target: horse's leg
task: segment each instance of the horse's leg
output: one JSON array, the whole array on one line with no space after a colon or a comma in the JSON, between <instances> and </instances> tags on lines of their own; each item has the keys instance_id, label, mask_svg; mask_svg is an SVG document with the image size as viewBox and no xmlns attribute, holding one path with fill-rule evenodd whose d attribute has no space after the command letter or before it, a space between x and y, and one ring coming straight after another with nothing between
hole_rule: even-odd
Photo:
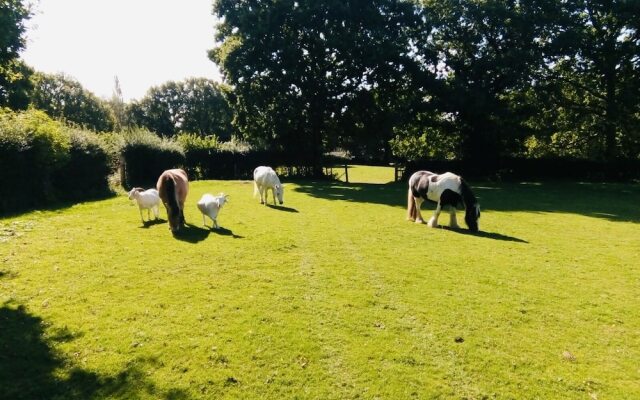
<instances>
[{"instance_id":1,"label":"horse's leg","mask_svg":"<svg viewBox=\"0 0 640 400\"><path fill-rule=\"evenodd\" d=\"M415 201L410 188L408 192L407 211L407 220L411 221L415 221L416 214L415 209Z\"/></svg>"},{"instance_id":2,"label":"horse's leg","mask_svg":"<svg viewBox=\"0 0 640 400\"><path fill-rule=\"evenodd\" d=\"M214 228L217 229L219 228L219 226L217 222L217 218L212 220L214 225Z\"/></svg>"},{"instance_id":3,"label":"horse's leg","mask_svg":"<svg viewBox=\"0 0 640 400\"><path fill-rule=\"evenodd\" d=\"M424 223L421 213L420 209L421 205L424 200L420 197L414 197L415 207L415 215L414 213L415 219L415 223L420 223L420 224Z\"/></svg>"},{"instance_id":4,"label":"horse's leg","mask_svg":"<svg viewBox=\"0 0 640 400\"><path fill-rule=\"evenodd\" d=\"M451 207L449 212L450 214L450 227L453 228L458 229L459 227L456 216L456 209L455 207Z\"/></svg>"},{"instance_id":5,"label":"horse's leg","mask_svg":"<svg viewBox=\"0 0 640 400\"><path fill-rule=\"evenodd\" d=\"M184 200L178 202L180 209L180 221L181 225L185 225L186 223L184 215Z\"/></svg>"},{"instance_id":6,"label":"horse's leg","mask_svg":"<svg viewBox=\"0 0 640 400\"><path fill-rule=\"evenodd\" d=\"M434 228L438 227L438 218L441 211L441 206L439 202L438 204L435 211L433 216L429 220L427 225L430 227Z\"/></svg>"},{"instance_id":7,"label":"horse's leg","mask_svg":"<svg viewBox=\"0 0 640 400\"><path fill-rule=\"evenodd\" d=\"M272 187L271 189L273 197L274 206L277 205L276 200L276 192L275 187Z\"/></svg>"},{"instance_id":8,"label":"horse's leg","mask_svg":"<svg viewBox=\"0 0 640 400\"><path fill-rule=\"evenodd\" d=\"M157 205L153 207L154 217L155 215L155 219L156 221L159 217L159 209Z\"/></svg>"}]
</instances>

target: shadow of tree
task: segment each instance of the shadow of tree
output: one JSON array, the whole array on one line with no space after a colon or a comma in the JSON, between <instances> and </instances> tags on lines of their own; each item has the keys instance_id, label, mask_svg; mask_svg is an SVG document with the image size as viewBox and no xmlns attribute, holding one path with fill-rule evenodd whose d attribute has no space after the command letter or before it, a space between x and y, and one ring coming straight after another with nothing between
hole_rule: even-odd
<instances>
[{"instance_id":1,"label":"shadow of tree","mask_svg":"<svg viewBox=\"0 0 640 400\"><path fill-rule=\"evenodd\" d=\"M30 314L21 306L15 307L5 302L0 308L0 398L17 400L28 399L68 399L121 398L137 398L149 396L165 399L189 399L188 394L184 390L172 389L165 391L158 389L138 367L128 367L114 376L104 376L72 365L70 361L64 358L54 350L53 343L71 341L78 337L65 329L56 331L49 328L45 329L45 324L41 318ZM64 375L64 370L70 371Z\"/></svg>"},{"instance_id":2,"label":"shadow of tree","mask_svg":"<svg viewBox=\"0 0 640 400\"><path fill-rule=\"evenodd\" d=\"M78 204L87 202L100 201L116 197L117 194L109 192L87 197L82 199L72 200L61 200L50 203L37 205L29 205L13 210L6 210L0 211L0 218L7 218L18 217L24 214L35 211L50 212L61 212Z\"/></svg>"},{"instance_id":3,"label":"shadow of tree","mask_svg":"<svg viewBox=\"0 0 640 400\"><path fill-rule=\"evenodd\" d=\"M474 192L478 198L483 210L509 211L550 212L570 213L611 220L640 223L640 207L638 201L640 197L640 184L606 183L548 182L541 183L471 183ZM407 200L407 184L402 182L383 184L373 184L367 183L349 184L333 181L302 181L294 190L314 197L355 202L375 203L405 208ZM427 205L422 209L429 209Z\"/></svg>"}]
</instances>

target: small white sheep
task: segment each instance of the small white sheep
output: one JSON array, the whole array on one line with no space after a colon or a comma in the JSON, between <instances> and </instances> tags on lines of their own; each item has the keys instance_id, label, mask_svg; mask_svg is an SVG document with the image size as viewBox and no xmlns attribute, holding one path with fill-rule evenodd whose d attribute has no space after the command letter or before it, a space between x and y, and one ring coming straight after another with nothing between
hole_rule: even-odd
<instances>
[{"instance_id":1,"label":"small white sheep","mask_svg":"<svg viewBox=\"0 0 640 400\"><path fill-rule=\"evenodd\" d=\"M208 226L206 224L205 215L209 217L213 223L213 228L218 229L217 217L220 210L227 201L229 196L224 194L225 193L220 193L217 197L210 194L204 194L198 202L197 206L203 216L203 222L204 226Z\"/></svg>"},{"instance_id":2,"label":"small white sheep","mask_svg":"<svg viewBox=\"0 0 640 400\"><path fill-rule=\"evenodd\" d=\"M159 216L159 212L160 198L157 189L150 189L146 190L138 187L134 187L129 193L129 199L131 200L135 199L138 205L142 222L145 223L143 216L142 210L146 208L148 215L148 220L150 220L150 210L153 210L154 215L156 220L157 220Z\"/></svg>"}]
</instances>

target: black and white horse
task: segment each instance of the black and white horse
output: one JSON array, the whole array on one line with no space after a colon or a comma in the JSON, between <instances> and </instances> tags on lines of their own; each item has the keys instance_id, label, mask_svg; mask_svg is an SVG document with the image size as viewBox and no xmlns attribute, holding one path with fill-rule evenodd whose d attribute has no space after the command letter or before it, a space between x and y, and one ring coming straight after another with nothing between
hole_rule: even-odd
<instances>
[{"instance_id":1,"label":"black and white horse","mask_svg":"<svg viewBox=\"0 0 640 400\"><path fill-rule=\"evenodd\" d=\"M457 228L456 209L462 206L465 208L465 221L470 231L477 232L480 215L480 208L475 197L468 184L459 176L449 172L442 174L437 174L427 171L417 171L410 177L409 182L407 214L407 219L419 223L423 223L420 208L424 200L428 200L437 204L434 214L428 222L428 226L437 228L439 215L443 207L449 207L450 219L450 227Z\"/></svg>"}]
</instances>

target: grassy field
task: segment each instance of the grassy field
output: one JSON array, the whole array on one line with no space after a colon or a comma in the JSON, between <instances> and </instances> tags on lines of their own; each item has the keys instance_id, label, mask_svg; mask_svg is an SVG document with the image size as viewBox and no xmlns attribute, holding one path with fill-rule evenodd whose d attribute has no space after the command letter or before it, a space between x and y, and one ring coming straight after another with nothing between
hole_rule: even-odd
<instances>
[{"instance_id":1,"label":"grassy field","mask_svg":"<svg viewBox=\"0 0 640 400\"><path fill-rule=\"evenodd\" d=\"M392 183L393 169L356 167L350 170L350 182L287 182L284 207L265 207L252 197L252 184L244 181L193 181L186 207L187 230L177 238L170 236L164 210L162 222L142 225L137 208L124 196L46 211L38 211L0 220L0 399L95 399L112 398L211 399L215 398L266 399L640 399L640 187L636 184L525 183L495 184L471 182L483 208L479 234L431 228L405 221L406 185ZM219 216L220 231L205 230L195 204L203 192L230 194L230 202Z\"/></svg>"}]
</instances>

